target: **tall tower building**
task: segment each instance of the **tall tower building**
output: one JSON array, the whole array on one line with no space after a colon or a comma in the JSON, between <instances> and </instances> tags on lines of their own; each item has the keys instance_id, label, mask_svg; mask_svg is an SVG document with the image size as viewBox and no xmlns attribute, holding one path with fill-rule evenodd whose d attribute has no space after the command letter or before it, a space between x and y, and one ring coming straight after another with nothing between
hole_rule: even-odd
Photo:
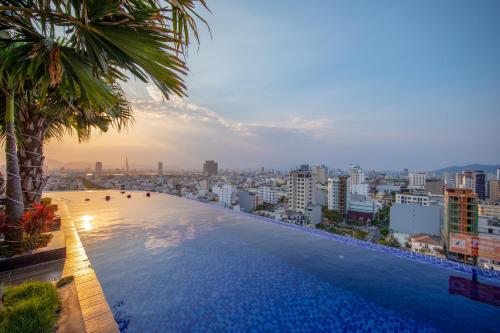
<instances>
[{"instance_id":1,"label":"tall tower building","mask_svg":"<svg viewBox=\"0 0 500 333\"><path fill-rule=\"evenodd\" d=\"M476 170L475 172L474 170L475 186L474 191L478 194L478 199L482 200L486 200L487 189L486 174L482 171Z\"/></svg>"},{"instance_id":2,"label":"tall tower building","mask_svg":"<svg viewBox=\"0 0 500 333\"><path fill-rule=\"evenodd\" d=\"M128 157L126 157L125 162L125 169L126 173L129 173L129 166Z\"/></svg>"},{"instance_id":3,"label":"tall tower building","mask_svg":"<svg viewBox=\"0 0 500 333\"><path fill-rule=\"evenodd\" d=\"M470 254L471 236L477 236L478 232L478 206L477 195L472 189L466 188L463 189L454 188L445 190L445 210L444 215L445 219L444 223L443 236L448 254L455 259L467 262L472 262L473 260Z\"/></svg>"},{"instance_id":4,"label":"tall tower building","mask_svg":"<svg viewBox=\"0 0 500 333\"><path fill-rule=\"evenodd\" d=\"M341 215L341 221L344 221L347 217L350 201L349 176L338 176L340 177L332 178L328 179L328 209L336 211Z\"/></svg>"},{"instance_id":5,"label":"tall tower building","mask_svg":"<svg viewBox=\"0 0 500 333\"><path fill-rule=\"evenodd\" d=\"M354 185L365 183L365 176L364 172L359 165L354 165L350 168L349 173L349 184L352 189L356 186Z\"/></svg>"},{"instance_id":6,"label":"tall tower building","mask_svg":"<svg viewBox=\"0 0 500 333\"><path fill-rule=\"evenodd\" d=\"M217 174L218 172L218 163L212 160L207 160L203 165L203 175L206 176L212 176Z\"/></svg>"},{"instance_id":7,"label":"tall tower building","mask_svg":"<svg viewBox=\"0 0 500 333\"><path fill-rule=\"evenodd\" d=\"M307 166L301 166L300 169L291 171L290 170L288 183L289 187L289 207L293 210L303 213L308 205L314 203L313 199L314 183L312 173Z\"/></svg>"},{"instance_id":8,"label":"tall tower building","mask_svg":"<svg viewBox=\"0 0 500 333\"><path fill-rule=\"evenodd\" d=\"M95 173L98 175L102 174L103 170L103 166L102 162L98 161L95 164Z\"/></svg>"},{"instance_id":9,"label":"tall tower building","mask_svg":"<svg viewBox=\"0 0 500 333\"><path fill-rule=\"evenodd\" d=\"M349 190L351 194L357 194L367 196L368 194L369 187L368 183L365 182L365 174L364 172L359 165L354 165L350 168L349 173Z\"/></svg>"},{"instance_id":10,"label":"tall tower building","mask_svg":"<svg viewBox=\"0 0 500 333\"><path fill-rule=\"evenodd\" d=\"M163 162L159 161L161 162L158 162L158 175L163 175Z\"/></svg>"}]
</instances>

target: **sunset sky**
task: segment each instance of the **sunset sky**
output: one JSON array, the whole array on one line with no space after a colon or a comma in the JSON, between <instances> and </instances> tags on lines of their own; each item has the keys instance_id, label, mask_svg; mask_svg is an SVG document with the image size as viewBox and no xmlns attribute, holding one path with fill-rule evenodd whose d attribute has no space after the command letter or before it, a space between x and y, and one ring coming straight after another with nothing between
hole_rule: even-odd
<instances>
[{"instance_id":1,"label":"sunset sky","mask_svg":"<svg viewBox=\"0 0 500 333\"><path fill-rule=\"evenodd\" d=\"M500 163L500 1L437 1L433 0L415 1L266 1L208 0L212 14L205 13L212 29L213 39L204 32L199 49L191 48L188 60L190 71L187 81L190 97L185 99L174 98L168 102L163 101L155 87L132 80L124 86L135 110L135 125L121 133L111 132L104 135L94 135L90 143L78 144L75 138L67 138L61 143L53 140L46 148L47 158L62 161L103 161L105 167L122 167L126 155L133 166L154 167L160 159L167 167L200 168L204 159L216 159L222 167L288 167L303 163L320 163L342 168L356 162L366 168L430 170L454 164Z\"/></svg>"}]
</instances>

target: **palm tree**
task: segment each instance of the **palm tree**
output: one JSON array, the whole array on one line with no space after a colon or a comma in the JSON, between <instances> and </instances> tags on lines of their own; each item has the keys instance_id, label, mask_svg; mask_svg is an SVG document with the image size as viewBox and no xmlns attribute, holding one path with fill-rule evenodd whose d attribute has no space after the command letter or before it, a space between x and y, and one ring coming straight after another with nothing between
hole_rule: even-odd
<instances>
[{"instance_id":1,"label":"palm tree","mask_svg":"<svg viewBox=\"0 0 500 333\"><path fill-rule=\"evenodd\" d=\"M197 3L206 8L205 0L168 0L164 1L146 0L99 1L25 0L0 0L0 30L9 31L8 47L16 43L17 59L11 56L3 61L6 69L15 68L15 75L23 85L19 89L22 93L21 102L29 100L29 92L34 89L43 101L48 94L48 88L66 83L66 97L78 96L84 102L83 109L95 103L105 103L109 109L115 102L113 95L100 79L105 78L114 84L118 80L126 81L129 73L144 82L153 81L167 99L170 94L186 95L186 88L182 79L187 70L183 59L192 34L198 40L196 20L205 21L194 11ZM12 182L7 181L8 188L17 190L20 178L13 173L9 173ZM9 82L11 73L4 70L3 75ZM14 217L13 209L6 208L7 214ZM15 166L15 154L8 153ZM43 128L37 128L34 133L43 133ZM25 81L29 81L29 89L24 88ZM15 137L6 131L7 139ZM37 160L38 168L44 160ZM5 92L7 99L12 96ZM40 122L31 124L37 127ZM86 71L90 65L92 71Z\"/></svg>"},{"instance_id":2,"label":"palm tree","mask_svg":"<svg viewBox=\"0 0 500 333\"><path fill-rule=\"evenodd\" d=\"M93 128L105 133L111 127L115 127L119 130L128 125L133 119L133 115L128 103L124 98L119 86L113 85L112 90L116 98L116 104L111 107L103 107L94 104L91 108L82 107L78 100L74 99L70 101L66 100L57 89L52 89L48 97L43 100L38 96L29 95L18 109L17 120L17 125L19 172L20 173L24 206L29 207L40 200L43 188L48 178L43 176L43 164L44 160L43 149L44 143L53 138L60 140L65 133L76 133L80 142L88 140ZM0 118L5 110L0 106ZM0 130L4 130L4 126L0 126Z\"/></svg>"},{"instance_id":3,"label":"palm tree","mask_svg":"<svg viewBox=\"0 0 500 333\"><path fill-rule=\"evenodd\" d=\"M80 107L88 110L92 105L107 109L112 108L119 102L110 85L91 74L92 67L86 57L80 57L72 48L60 48L52 43L47 43L40 34L33 33L21 35L16 35L3 31L0 35L0 92L0 99L4 100L4 108L5 121L4 125L5 135L7 173L6 190L6 214L11 225L11 232L6 236L11 245L17 246L22 239L22 229L18 226L24 211L23 196L17 151L16 129L15 119L19 119L19 113L15 110L24 110L27 106L26 101L33 101L32 96L41 96L36 105L41 106L50 101L51 91L56 90L59 97L69 102L78 100L78 103L71 103L73 107ZM60 63L54 60L58 57L64 57Z\"/></svg>"}]
</instances>

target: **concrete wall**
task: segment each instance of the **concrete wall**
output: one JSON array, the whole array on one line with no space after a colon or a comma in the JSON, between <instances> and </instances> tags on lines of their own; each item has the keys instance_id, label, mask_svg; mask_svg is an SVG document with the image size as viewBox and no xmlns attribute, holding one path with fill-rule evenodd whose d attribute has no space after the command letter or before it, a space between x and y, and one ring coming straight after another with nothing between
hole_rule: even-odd
<instances>
[{"instance_id":1,"label":"concrete wall","mask_svg":"<svg viewBox=\"0 0 500 333\"><path fill-rule=\"evenodd\" d=\"M410 234L426 233L432 235L440 236L440 227L443 222L443 208L439 206L423 206L415 204L399 204L395 203L391 208L390 213L390 227L394 232Z\"/></svg>"}]
</instances>

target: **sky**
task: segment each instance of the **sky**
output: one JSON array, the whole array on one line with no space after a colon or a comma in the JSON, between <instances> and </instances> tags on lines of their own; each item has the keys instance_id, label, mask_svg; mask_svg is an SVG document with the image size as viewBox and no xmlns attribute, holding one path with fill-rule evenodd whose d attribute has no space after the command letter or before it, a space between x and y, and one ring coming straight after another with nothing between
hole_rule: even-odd
<instances>
[{"instance_id":1,"label":"sky","mask_svg":"<svg viewBox=\"0 0 500 333\"><path fill-rule=\"evenodd\" d=\"M494 164L500 161L500 1L425 0L411 1L312 0L308 1L276 0L235 1L231 0L207 0L212 13L202 12L210 24L212 36L202 27L201 45L190 48L188 60L190 71L187 80L189 98L164 101L153 85L131 80L123 86L135 112L135 123L125 131L94 135L89 143L78 144L75 137L66 137L63 142L51 141L45 150L48 159L63 161L102 161L105 167L123 167L126 155L131 165L153 167L162 160L167 168L200 169L204 159L215 159L222 168L250 168L257 167L288 168L302 163L325 164L339 169L355 163L367 169L390 170L432 170L447 166L474 163Z\"/></svg>"}]
</instances>

